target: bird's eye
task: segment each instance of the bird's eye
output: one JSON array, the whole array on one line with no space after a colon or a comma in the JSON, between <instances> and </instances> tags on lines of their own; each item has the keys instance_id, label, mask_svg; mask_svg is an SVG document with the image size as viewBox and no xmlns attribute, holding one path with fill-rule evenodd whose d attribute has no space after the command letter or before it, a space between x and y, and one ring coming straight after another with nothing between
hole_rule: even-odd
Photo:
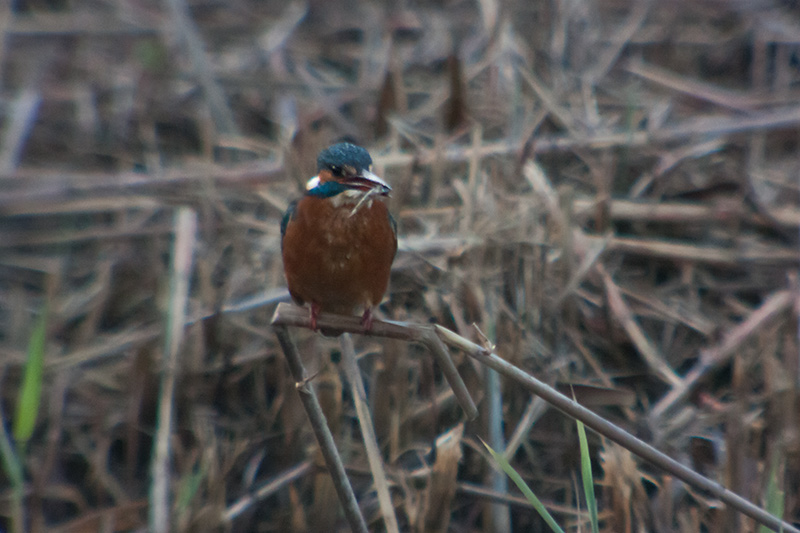
<instances>
[{"instance_id":1,"label":"bird's eye","mask_svg":"<svg viewBox=\"0 0 800 533\"><path fill-rule=\"evenodd\" d=\"M344 173L342 167L335 165L331 165L329 168L331 172L334 176L340 176Z\"/></svg>"}]
</instances>

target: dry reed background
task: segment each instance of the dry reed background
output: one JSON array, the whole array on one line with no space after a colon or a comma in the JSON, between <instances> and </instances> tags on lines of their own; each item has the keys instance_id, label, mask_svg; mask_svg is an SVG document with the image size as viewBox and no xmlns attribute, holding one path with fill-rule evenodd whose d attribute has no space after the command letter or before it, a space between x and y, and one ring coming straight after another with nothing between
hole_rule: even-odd
<instances>
[{"instance_id":1,"label":"dry reed background","mask_svg":"<svg viewBox=\"0 0 800 533\"><path fill-rule=\"evenodd\" d=\"M392 184L401 240L383 317L443 324L476 341L494 343L499 354L547 382L575 390L579 401L713 479L760 503L775 460L788 520L800 521L800 418L798 414L798 285L800 209L800 5L792 0L465 2L329 2L27 0L0 7L0 85L3 115L0 150L0 404L7 426L16 401L26 346L38 310L50 303L45 391L37 428L27 456L26 528L31 531L146 531L148 499L176 207L192 207L198 220L184 342L178 357L170 489L174 531L347 531L327 477L268 321L284 285L279 249L281 212L313 173L316 152L333 140L348 136L371 149L378 172ZM502 439L514 450L512 463L568 529L586 528L578 482L578 443L574 422L512 384L499 383L467 358L453 354L481 413L467 423L436 366L422 348L395 340L356 338L356 347L402 531L543 531L542 521L495 477L477 437ZM754 524L591 434L604 531L755 531ZM349 389L342 383L338 343L298 330L298 338L367 521L375 531L383 528ZM9 528L10 493L6 476L0 473L0 531Z\"/></svg>"}]
</instances>

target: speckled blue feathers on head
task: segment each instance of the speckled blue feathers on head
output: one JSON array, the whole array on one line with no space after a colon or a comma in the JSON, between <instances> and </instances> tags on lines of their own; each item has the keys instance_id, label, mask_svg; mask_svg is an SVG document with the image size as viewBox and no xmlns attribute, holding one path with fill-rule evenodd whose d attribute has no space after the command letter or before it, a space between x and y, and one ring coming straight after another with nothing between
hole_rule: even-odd
<instances>
[{"instance_id":1,"label":"speckled blue feathers on head","mask_svg":"<svg viewBox=\"0 0 800 533\"><path fill-rule=\"evenodd\" d=\"M333 170L340 169L344 166L354 167L357 174L369 169L372 164L372 159L367 150L354 144L346 143L339 143L331 146L320 153L317 159L318 171L325 169Z\"/></svg>"}]
</instances>

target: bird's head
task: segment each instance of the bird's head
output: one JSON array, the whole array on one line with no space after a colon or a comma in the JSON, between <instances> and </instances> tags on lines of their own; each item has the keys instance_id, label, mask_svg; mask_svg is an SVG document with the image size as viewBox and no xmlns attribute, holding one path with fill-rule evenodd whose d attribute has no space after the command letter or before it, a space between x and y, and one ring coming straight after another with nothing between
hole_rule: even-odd
<instances>
[{"instance_id":1,"label":"bird's head","mask_svg":"<svg viewBox=\"0 0 800 533\"><path fill-rule=\"evenodd\" d=\"M390 186L371 171L372 160L368 152L364 148L348 143L337 143L320 152L317 160L318 174L309 180L306 186L308 195L324 197L332 197L344 192L353 191L349 194L359 195L366 194L373 195L388 196L391 190Z\"/></svg>"}]
</instances>

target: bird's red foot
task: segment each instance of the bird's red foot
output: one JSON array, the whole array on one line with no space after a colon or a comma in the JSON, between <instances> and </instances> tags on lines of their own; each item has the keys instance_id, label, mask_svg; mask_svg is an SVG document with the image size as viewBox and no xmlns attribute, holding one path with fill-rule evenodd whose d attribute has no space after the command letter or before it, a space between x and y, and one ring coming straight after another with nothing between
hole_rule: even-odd
<instances>
[{"instance_id":1,"label":"bird's red foot","mask_svg":"<svg viewBox=\"0 0 800 533\"><path fill-rule=\"evenodd\" d=\"M361 324L365 329L366 334L371 331L373 322L373 317L371 307L367 307L364 312L361 319Z\"/></svg>"},{"instance_id":2,"label":"bird's red foot","mask_svg":"<svg viewBox=\"0 0 800 533\"><path fill-rule=\"evenodd\" d=\"M316 303L311 303L310 310L310 324L312 331L320 331L317 325L317 321L320 311L320 305Z\"/></svg>"}]
</instances>

